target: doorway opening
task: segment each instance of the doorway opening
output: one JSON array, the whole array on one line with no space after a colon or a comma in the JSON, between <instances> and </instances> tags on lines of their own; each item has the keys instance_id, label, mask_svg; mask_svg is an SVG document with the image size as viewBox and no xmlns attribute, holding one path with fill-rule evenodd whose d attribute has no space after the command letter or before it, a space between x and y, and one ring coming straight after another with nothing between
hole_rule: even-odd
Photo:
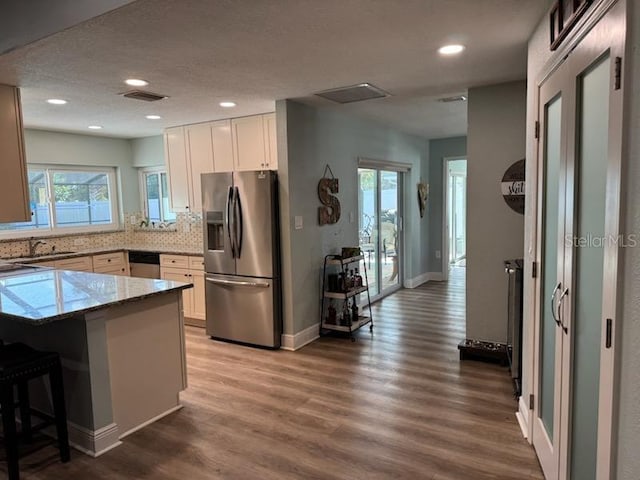
<instances>
[{"instance_id":1,"label":"doorway opening","mask_svg":"<svg viewBox=\"0 0 640 480\"><path fill-rule=\"evenodd\" d=\"M402 284L403 246L402 237L402 172L380 168L358 168L359 245L364 254L368 277L370 293L374 301L399 289Z\"/></svg>"},{"instance_id":2,"label":"doorway opening","mask_svg":"<svg viewBox=\"0 0 640 480\"><path fill-rule=\"evenodd\" d=\"M445 201L446 209L444 221L445 225L443 242L445 253L443 257L445 279L447 278L450 267L466 267L466 217L467 207L466 203L467 193L467 158L444 158L444 169Z\"/></svg>"}]
</instances>

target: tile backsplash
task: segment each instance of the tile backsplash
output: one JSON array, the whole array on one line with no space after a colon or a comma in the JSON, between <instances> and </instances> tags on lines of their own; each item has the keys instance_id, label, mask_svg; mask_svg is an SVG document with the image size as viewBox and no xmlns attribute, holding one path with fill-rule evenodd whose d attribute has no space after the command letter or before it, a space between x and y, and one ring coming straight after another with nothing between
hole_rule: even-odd
<instances>
[{"instance_id":1,"label":"tile backsplash","mask_svg":"<svg viewBox=\"0 0 640 480\"><path fill-rule=\"evenodd\" d=\"M55 251L78 251L105 247L120 246L180 246L196 249L203 245L202 218L200 214L184 213L178 213L175 224L175 230L169 231L160 228L150 229L140 229L139 226L144 216L141 212L125 213L124 229L112 232L42 237L47 243L38 248L38 253L50 252L55 245ZM0 241L0 258L22 257L29 254L28 239L6 240ZM134 215L137 223L131 224L130 219ZM35 234L33 238L40 238Z\"/></svg>"}]
</instances>

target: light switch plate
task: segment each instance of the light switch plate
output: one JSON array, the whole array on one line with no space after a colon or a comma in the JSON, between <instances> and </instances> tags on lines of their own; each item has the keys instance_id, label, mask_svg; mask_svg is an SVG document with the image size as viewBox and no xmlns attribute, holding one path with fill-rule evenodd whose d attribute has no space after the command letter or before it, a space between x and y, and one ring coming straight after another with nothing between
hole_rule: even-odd
<instances>
[{"instance_id":1,"label":"light switch plate","mask_svg":"<svg viewBox=\"0 0 640 480\"><path fill-rule=\"evenodd\" d=\"M130 218L130 223L131 225L135 225L136 223L136 217L135 215L131 215Z\"/></svg>"},{"instance_id":2,"label":"light switch plate","mask_svg":"<svg viewBox=\"0 0 640 480\"><path fill-rule=\"evenodd\" d=\"M294 227L296 230L300 230L303 229L303 217L301 216L295 216L294 219Z\"/></svg>"},{"instance_id":3,"label":"light switch plate","mask_svg":"<svg viewBox=\"0 0 640 480\"><path fill-rule=\"evenodd\" d=\"M436 249L435 254L436 259L440 259L441 257L441 251Z\"/></svg>"}]
</instances>

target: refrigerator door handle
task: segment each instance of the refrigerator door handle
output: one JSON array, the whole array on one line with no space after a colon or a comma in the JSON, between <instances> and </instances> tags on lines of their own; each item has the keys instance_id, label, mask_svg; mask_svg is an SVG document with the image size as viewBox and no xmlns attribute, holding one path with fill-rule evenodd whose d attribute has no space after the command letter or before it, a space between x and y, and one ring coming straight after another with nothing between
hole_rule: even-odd
<instances>
[{"instance_id":1,"label":"refrigerator door handle","mask_svg":"<svg viewBox=\"0 0 640 480\"><path fill-rule=\"evenodd\" d=\"M235 187L234 209L237 213L234 219L236 236L235 240L236 242L236 258L240 258L243 240L243 221L242 206L240 198L239 191L238 187Z\"/></svg>"},{"instance_id":2,"label":"refrigerator door handle","mask_svg":"<svg viewBox=\"0 0 640 480\"><path fill-rule=\"evenodd\" d=\"M215 284L231 286L241 286L254 287L267 288L271 285L267 282L259 282L241 281L237 281L220 279L216 279L207 277L205 281Z\"/></svg>"},{"instance_id":3,"label":"refrigerator door handle","mask_svg":"<svg viewBox=\"0 0 640 480\"><path fill-rule=\"evenodd\" d=\"M232 229L235 230L235 224L231 210L233 207L233 196L234 192L232 186L228 186L228 192L226 206L226 210L227 218L226 223L227 231L227 235L230 241L232 258L236 259L236 250L234 239L234 235L232 235Z\"/></svg>"}]
</instances>

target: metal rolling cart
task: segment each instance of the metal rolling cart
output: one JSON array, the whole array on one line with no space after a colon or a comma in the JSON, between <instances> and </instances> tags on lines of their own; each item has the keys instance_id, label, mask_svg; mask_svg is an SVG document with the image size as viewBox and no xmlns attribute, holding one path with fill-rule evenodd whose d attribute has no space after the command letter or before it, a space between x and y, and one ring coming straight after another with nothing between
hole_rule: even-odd
<instances>
[{"instance_id":1,"label":"metal rolling cart","mask_svg":"<svg viewBox=\"0 0 640 480\"><path fill-rule=\"evenodd\" d=\"M352 341L356 341L353 332L368 324L371 332L373 328L373 321L365 258L360 249L359 254L344 258L339 255L327 255L324 260L322 298L321 306L320 331L321 336L331 332L339 332L348 333ZM350 266L362 264L363 276L359 276L359 268L350 269ZM366 293L366 302L357 303L359 296Z\"/></svg>"}]
</instances>

